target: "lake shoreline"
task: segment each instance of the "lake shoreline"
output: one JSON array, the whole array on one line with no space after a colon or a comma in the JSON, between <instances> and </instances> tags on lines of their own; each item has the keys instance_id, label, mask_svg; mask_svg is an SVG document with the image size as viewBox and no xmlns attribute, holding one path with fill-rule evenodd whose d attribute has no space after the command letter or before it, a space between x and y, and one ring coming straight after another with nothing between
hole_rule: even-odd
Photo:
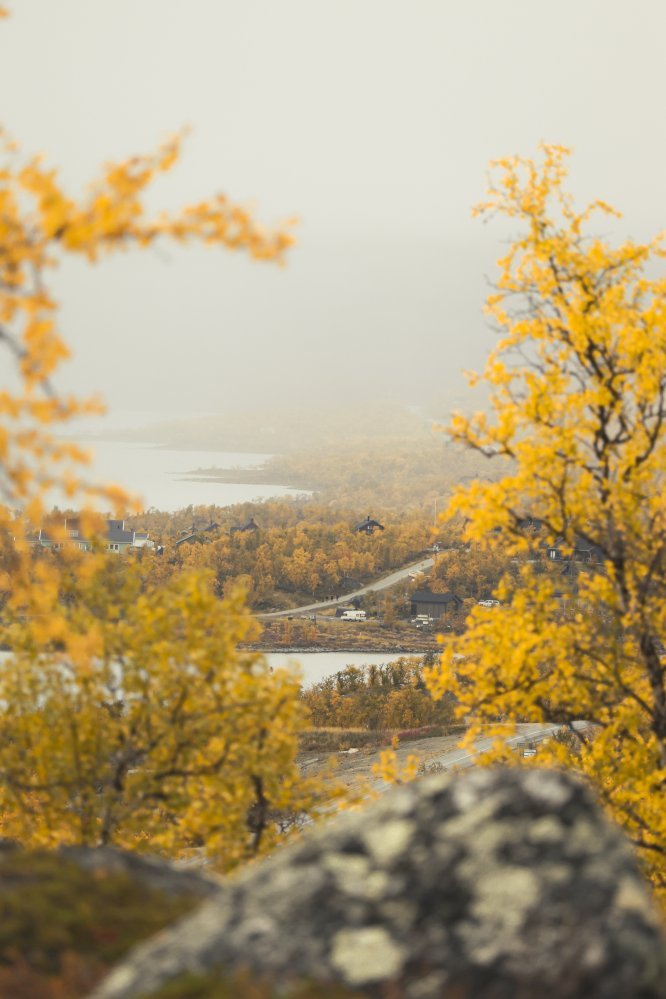
<instances>
[{"instance_id":1,"label":"lake shoreline","mask_svg":"<svg viewBox=\"0 0 666 999\"><path fill-rule=\"evenodd\" d=\"M239 504L291 498L303 498L310 493L306 489L283 484L288 475L274 475L264 470L274 453L266 450L238 452L177 449L144 439L130 443L116 438L84 441L81 434L69 435L69 439L91 450L91 462L86 473L91 481L99 483L131 483L130 494L139 498L142 510L154 509L173 512L191 506L210 506L231 507ZM64 499L56 493L51 499L52 505L62 505ZM207 474L214 469L221 475L214 477Z\"/></svg>"},{"instance_id":2,"label":"lake shoreline","mask_svg":"<svg viewBox=\"0 0 666 999\"><path fill-rule=\"evenodd\" d=\"M426 655L431 651L437 651L439 647L429 650L366 648L343 648L332 646L311 645L307 646L292 646L268 647L252 644L238 646L240 651L256 652L267 655L280 654L347 654L358 656L366 655L399 656L421 656Z\"/></svg>"},{"instance_id":3,"label":"lake shoreline","mask_svg":"<svg viewBox=\"0 0 666 999\"><path fill-rule=\"evenodd\" d=\"M255 485L273 485L307 492L311 492L317 488L317 484L310 480L294 478L295 480L285 484L283 473L271 471L266 465L256 469L251 468L196 470L185 473L180 480L185 482Z\"/></svg>"}]
</instances>

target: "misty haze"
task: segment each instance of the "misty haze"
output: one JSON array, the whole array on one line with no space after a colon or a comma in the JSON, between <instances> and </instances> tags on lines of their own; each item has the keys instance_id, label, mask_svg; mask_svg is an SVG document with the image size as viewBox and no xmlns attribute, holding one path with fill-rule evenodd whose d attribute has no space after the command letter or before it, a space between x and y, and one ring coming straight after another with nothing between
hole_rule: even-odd
<instances>
[{"instance_id":1,"label":"misty haze","mask_svg":"<svg viewBox=\"0 0 666 999\"><path fill-rule=\"evenodd\" d=\"M666 188L664 124L666 6L656 0L578 2L405 0L0 0L0 357L0 897L0 999L666 999Z\"/></svg>"},{"instance_id":2,"label":"misty haze","mask_svg":"<svg viewBox=\"0 0 666 999\"><path fill-rule=\"evenodd\" d=\"M463 369L480 368L495 338L481 312L496 260L512 227L484 226L471 218L471 207L483 197L487 161L516 151L529 155L541 139L574 146L573 188L579 198L601 197L624 208L627 230L637 237L653 228L653 206L666 200L662 131L655 127L650 95L664 90L661 41L666 13L655 3L639 4L650 15L630 32L622 3L559 3L557 13L527 0L515 0L506 8L477 1L460 8L447 3L351 2L215 3L203 0L185 6L149 0L118 2L108 16L84 0L21 0L19 16L6 21L0 70L5 124L28 152L45 149L72 193L92 178L101 162L143 150L186 124L190 129L180 166L151 190L150 204L172 208L218 190L249 204L266 225L297 215L296 242L283 268L248 267L244 259L212 249L166 247L114 258L98 269L76 260L63 264L54 284L73 357L61 373L63 387L102 392L111 410L191 411L379 400L449 409L447 397L465 398ZM24 72L26 50L31 53L31 86L15 87Z\"/></svg>"}]
</instances>

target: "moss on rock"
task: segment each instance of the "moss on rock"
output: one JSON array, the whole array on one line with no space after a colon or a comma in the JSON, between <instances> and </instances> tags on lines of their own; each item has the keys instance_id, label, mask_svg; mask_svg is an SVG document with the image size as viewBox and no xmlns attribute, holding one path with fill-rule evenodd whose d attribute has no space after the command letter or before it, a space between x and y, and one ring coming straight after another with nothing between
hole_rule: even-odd
<instances>
[{"instance_id":1,"label":"moss on rock","mask_svg":"<svg viewBox=\"0 0 666 999\"><path fill-rule=\"evenodd\" d=\"M229 977L220 973L212 972L201 976L188 974L180 976L159 990L141 999L366 999L367 994L338 985L313 982L305 983L295 983L286 990L283 982L278 989L265 979L258 978L246 973L239 973Z\"/></svg>"},{"instance_id":2,"label":"moss on rock","mask_svg":"<svg viewBox=\"0 0 666 999\"><path fill-rule=\"evenodd\" d=\"M146 938L192 909L201 900L195 895L171 896L148 886L122 872L99 869L91 873L60 854L26 853L16 850L1 850L0 858L0 995L20 999L74 999L85 994L119 958L140 940Z\"/></svg>"}]
</instances>

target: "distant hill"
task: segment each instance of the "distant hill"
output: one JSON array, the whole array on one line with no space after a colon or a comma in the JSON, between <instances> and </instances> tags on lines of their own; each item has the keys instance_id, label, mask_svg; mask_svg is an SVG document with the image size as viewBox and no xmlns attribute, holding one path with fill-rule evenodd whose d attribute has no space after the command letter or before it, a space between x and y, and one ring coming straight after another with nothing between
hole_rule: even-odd
<instances>
[{"instance_id":1,"label":"distant hill","mask_svg":"<svg viewBox=\"0 0 666 999\"><path fill-rule=\"evenodd\" d=\"M343 443L331 444L325 443L276 453L261 467L254 469L220 469L212 467L192 469L189 476L194 480L287 484L313 493L316 501L329 505L376 511L421 511L433 517L435 509L442 511L446 499L455 487L475 479L494 478L506 471L505 463L489 460L479 454L450 443L445 435L431 431L412 437L363 437L349 435Z\"/></svg>"}]
</instances>

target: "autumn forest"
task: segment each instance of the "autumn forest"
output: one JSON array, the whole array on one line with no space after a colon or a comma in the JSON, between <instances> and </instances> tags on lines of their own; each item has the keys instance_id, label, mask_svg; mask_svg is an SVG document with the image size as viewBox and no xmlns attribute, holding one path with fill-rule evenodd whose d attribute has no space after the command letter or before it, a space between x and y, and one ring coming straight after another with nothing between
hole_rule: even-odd
<instances>
[{"instance_id":1,"label":"autumn forest","mask_svg":"<svg viewBox=\"0 0 666 999\"><path fill-rule=\"evenodd\" d=\"M437 772L490 767L559 769L583 781L630 846L647 888L662 907L666 894L666 284L664 235L630 239L614 206L574 195L576 153L548 142L490 163L485 194L473 213L497 232L496 265L486 259L485 320L490 332L463 404L450 392L437 395L437 370L456 366L454 351L410 346L429 313L424 285L405 310L399 353L386 336L366 345L362 326L372 301L386 296L388 326L399 314L400 279L385 277L366 298L355 282L351 235L308 244L299 220L286 213L278 220L182 168L191 139L184 129L145 152L120 155L77 184L59 164L0 131L0 350L4 361L0 405L0 839L37 855L65 847L112 848L220 876L247 867L344 812L431 772L418 747L426 740ZM176 346L169 419L156 429L150 446L195 453L184 487L247 487L246 498L159 509L135 494L132 481L97 481L76 421L99 417L98 447L109 435L95 381L67 379L67 362L87 351L68 331L76 289L90 286L100 324L87 322L100 379L118 375L149 396L160 378L158 320L136 320L137 355L101 333L117 302L94 291L98 280L126 282L138 317L151 307L138 270L145 260L174 266L157 284L166 299L182 268L229 267L228 292L243 302L241 318L230 333L205 296L217 294L217 278L187 295L190 324ZM66 934L42 962L30 947L0 946L0 986L54 999L86 995L108 969L111 959L81 956ZM280 384L272 402L260 360L273 349L319 279L299 271L305 255L335 253L335 287L297 346L269 375L290 384L289 357L308 354L318 336L321 372L296 406ZM190 407L211 388L210 369L226 380L214 415L177 418L180 382ZM269 656L337 654L331 672L314 680ZM334 320L338 302L353 284L359 326L349 340ZM411 401L397 398L389 380L397 359L413 372ZM330 402L326 378L341 359L347 386ZM294 273L300 283L295 305L279 297ZM122 439L129 450L145 433L136 421ZM214 331L204 347L196 341L198 325ZM235 467L233 454L257 459L248 467ZM461 239L455 267L469 267ZM165 183L169 208L159 207L159 183ZM262 314L263 278L272 313ZM140 349L154 335L150 364ZM237 401L222 413L225 392Z\"/></svg>"}]
</instances>

